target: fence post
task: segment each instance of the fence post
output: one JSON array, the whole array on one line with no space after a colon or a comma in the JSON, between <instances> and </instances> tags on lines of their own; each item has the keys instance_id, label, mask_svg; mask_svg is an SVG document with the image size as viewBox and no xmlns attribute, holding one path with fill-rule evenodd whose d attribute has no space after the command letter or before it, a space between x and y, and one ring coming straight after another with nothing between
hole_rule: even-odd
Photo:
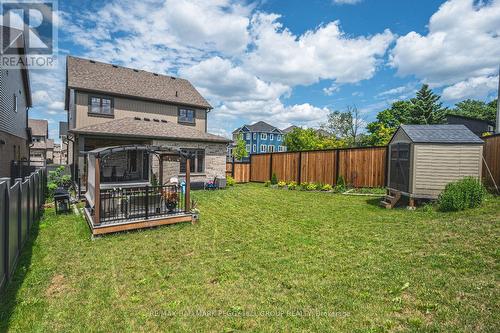
<instances>
[{"instance_id":1,"label":"fence post","mask_svg":"<svg viewBox=\"0 0 500 333\"><path fill-rule=\"evenodd\" d=\"M340 151L338 148L336 151L336 158L335 175L334 180L335 184L333 185L337 185L339 176L340 157Z\"/></svg>"},{"instance_id":2,"label":"fence post","mask_svg":"<svg viewBox=\"0 0 500 333\"><path fill-rule=\"evenodd\" d=\"M5 246L4 250L5 258L5 266L6 282L10 281L10 269L11 271L10 262L10 255L9 250L10 246L9 241L10 243L10 236L9 238L10 230L9 216L10 210L10 185L11 184L7 183L5 195L5 206L4 204L5 209L4 214L5 212L5 243L4 241Z\"/></svg>"},{"instance_id":3,"label":"fence post","mask_svg":"<svg viewBox=\"0 0 500 333\"><path fill-rule=\"evenodd\" d=\"M297 179L298 177L297 183L300 184L301 184L301 177L302 161L302 153L303 152L299 151L298 168L298 175Z\"/></svg>"},{"instance_id":4,"label":"fence post","mask_svg":"<svg viewBox=\"0 0 500 333\"><path fill-rule=\"evenodd\" d=\"M22 180L21 178L17 178L15 183L19 182L19 188L17 198L17 214L18 242L18 251L20 254L20 252L22 248L22 206L21 208L22 202Z\"/></svg>"},{"instance_id":5,"label":"fence post","mask_svg":"<svg viewBox=\"0 0 500 333\"><path fill-rule=\"evenodd\" d=\"M272 178L272 174L273 160L273 154L270 153L269 155L270 157L270 161L269 166L270 164L269 173L269 180L273 179Z\"/></svg>"},{"instance_id":6,"label":"fence post","mask_svg":"<svg viewBox=\"0 0 500 333\"><path fill-rule=\"evenodd\" d=\"M146 185L145 190L145 219L148 219L149 217L149 187L150 186Z\"/></svg>"},{"instance_id":7,"label":"fence post","mask_svg":"<svg viewBox=\"0 0 500 333\"><path fill-rule=\"evenodd\" d=\"M235 174L235 169L234 171L235 165L235 158L236 157L232 156L232 163L231 176L234 180Z\"/></svg>"}]
</instances>

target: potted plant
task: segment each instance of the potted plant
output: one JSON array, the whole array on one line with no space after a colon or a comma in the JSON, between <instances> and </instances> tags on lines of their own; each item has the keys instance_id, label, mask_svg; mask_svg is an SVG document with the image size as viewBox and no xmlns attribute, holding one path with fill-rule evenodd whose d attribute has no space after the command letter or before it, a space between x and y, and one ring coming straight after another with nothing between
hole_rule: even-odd
<instances>
[{"instance_id":1,"label":"potted plant","mask_svg":"<svg viewBox=\"0 0 500 333\"><path fill-rule=\"evenodd\" d=\"M163 194L165 205L169 213L174 211L174 210L177 206L179 200L177 192L173 192L165 191Z\"/></svg>"}]
</instances>

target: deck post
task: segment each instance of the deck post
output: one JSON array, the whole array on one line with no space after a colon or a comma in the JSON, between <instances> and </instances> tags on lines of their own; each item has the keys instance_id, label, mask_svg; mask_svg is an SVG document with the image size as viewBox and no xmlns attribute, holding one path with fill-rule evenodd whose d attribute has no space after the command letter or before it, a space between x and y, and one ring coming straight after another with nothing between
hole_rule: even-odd
<instances>
[{"instance_id":1,"label":"deck post","mask_svg":"<svg viewBox=\"0 0 500 333\"><path fill-rule=\"evenodd\" d=\"M96 157L95 162L95 185L94 206L94 223L96 224L100 224L100 193L100 158Z\"/></svg>"},{"instance_id":2,"label":"deck post","mask_svg":"<svg viewBox=\"0 0 500 333\"><path fill-rule=\"evenodd\" d=\"M189 157L190 158L186 158L186 177L185 200L185 211L188 212L190 211L190 170L191 158Z\"/></svg>"},{"instance_id":3,"label":"deck post","mask_svg":"<svg viewBox=\"0 0 500 333\"><path fill-rule=\"evenodd\" d=\"M163 164L164 160L163 159L163 155L161 155L157 158L159 158L159 183L161 187L164 183L163 182Z\"/></svg>"}]
</instances>

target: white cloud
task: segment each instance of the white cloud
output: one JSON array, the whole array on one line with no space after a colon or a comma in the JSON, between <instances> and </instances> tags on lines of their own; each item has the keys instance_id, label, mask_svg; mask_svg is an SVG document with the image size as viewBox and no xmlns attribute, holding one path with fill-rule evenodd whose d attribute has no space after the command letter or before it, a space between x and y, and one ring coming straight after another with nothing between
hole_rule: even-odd
<instances>
[{"instance_id":1,"label":"white cloud","mask_svg":"<svg viewBox=\"0 0 500 333\"><path fill-rule=\"evenodd\" d=\"M390 57L390 64L397 69L398 75L414 75L423 81L435 86L440 86L457 83L469 78L494 74L498 68L500 49L500 0L494 0L486 2L481 1L478 3L472 0L450 0L443 4L435 14L430 18L428 35L422 35L416 32L411 32L398 39Z\"/></svg>"},{"instance_id":2,"label":"white cloud","mask_svg":"<svg viewBox=\"0 0 500 333\"><path fill-rule=\"evenodd\" d=\"M345 4L349 4L351 5L356 4L362 1L363 0L334 0L332 1L336 4L341 4L339 5Z\"/></svg>"},{"instance_id":3,"label":"white cloud","mask_svg":"<svg viewBox=\"0 0 500 333\"><path fill-rule=\"evenodd\" d=\"M325 95L329 96L333 95L333 93L338 91L341 89L334 83L332 83L331 86L327 87L328 88L323 88L323 93L324 91Z\"/></svg>"},{"instance_id":4,"label":"white cloud","mask_svg":"<svg viewBox=\"0 0 500 333\"><path fill-rule=\"evenodd\" d=\"M179 70L180 75L192 81L208 97L212 96L218 100L231 101L245 100L249 99L254 100L273 100L290 91L290 87L277 83L267 83L259 79L255 76L245 71L243 68L234 66L229 60L217 56L201 62L193 66Z\"/></svg>"},{"instance_id":5,"label":"white cloud","mask_svg":"<svg viewBox=\"0 0 500 333\"><path fill-rule=\"evenodd\" d=\"M490 76L488 77L474 77L457 83L451 86L445 88L442 93L443 100L461 100L469 98L476 98L480 99L485 97L492 92L494 92L498 88L498 84L499 76Z\"/></svg>"},{"instance_id":6,"label":"white cloud","mask_svg":"<svg viewBox=\"0 0 500 333\"><path fill-rule=\"evenodd\" d=\"M300 36L295 36L278 21L279 15L273 14L257 13L251 20L251 30L254 46L253 51L248 54L245 65L253 71L260 77L264 79L289 85L307 85L317 82L322 79L332 79L339 83L352 83L371 78L375 72L380 59L393 39L393 34L388 30L374 36L350 38L340 30L340 25L338 21L332 22L309 31Z\"/></svg>"}]
</instances>

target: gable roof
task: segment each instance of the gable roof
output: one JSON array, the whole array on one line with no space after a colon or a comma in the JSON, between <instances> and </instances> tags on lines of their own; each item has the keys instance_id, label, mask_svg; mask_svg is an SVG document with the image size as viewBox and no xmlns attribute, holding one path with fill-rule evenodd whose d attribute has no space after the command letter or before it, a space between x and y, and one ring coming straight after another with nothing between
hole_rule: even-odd
<instances>
[{"instance_id":1,"label":"gable roof","mask_svg":"<svg viewBox=\"0 0 500 333\"><path fill-rule=\"evenodd\" d=\"M244 128L246 128L251 132L271 132L275 131L279 133L282 133L282 131L276 127L269 124L263 121L259 121L251 125L244 125L241 127L232 132L236 133L240 131Z\"/></svg>"},{"instance_id":2,"label":"gable roof","mask_svg":"<svg viewBox=\"0 0 500 333\"><path fill-rule=\"evenodd\" d=\"M482 144L483 142L480 138L471 131L464 125L401 125L399 128L405 132L412 142L417 143L465 143Z\"/></svg>"},{"instance_id":3,"label":"gable roof","mask_svg":"<svg viewBox=\"0 0 500 333\"><path fill-rule=\"evenodd\" d=\"M282 130L282 131L283 134L287 134L293 131L294 129L299 128L301 128L295 125L291 125L293 126L290 126Z\"/></svg>"},{"instance_id":4,"label":"gable roof","mask_svg":"<svg viewBox=\"0 0 500 333\"><path fill-rule=\"evenodd\" d=\"M66 108L67 110L69 101L68 97L69 89L101 92L115 95L169 103L185 105L206 109L211 109L211 106L188 80L154 73L100 62L71 56L67 56L66 81Z\"/></svg>"},{"instance_id":5,"label":"gable roof","mask_svg":"<svg viewBox=\"0 0 500 333\"><path fill-rule=\"evenodd\" d=\"M129 136L153 139L181 140L190 141L215 142L226 143L231 141L226 138L197 130L193 127L185 126L169 121L145 118L131 117L113 120L106 122L70 130L68 131L72 133L93 135L112 136L117 137Z\"/></svg>"},{"instance_id":6,"label":"gable roof","mask_svg":"<svg viewBox=\"0 0 500 333\"><path fill-rule=\"evenodd\" d=\"M5 49L9 47L12 49L13 45L17 44L17 49L19 56L19 58L23 58L23 65L21 65L21 71L23 79L23 83L26 93L25 92L26 104L27 107L32 107L32 101L31 88L29 76L29 72L28 68L26 64L27 62L24 55L24 51L26 47L23 31L13 28L1 25L0 24L1 44L3 45L0 45L2 53Z\"/></svg>"},{"instance_id":7,"label":"gable roof","mask_svg":"<svg viewBox=\"0 0 500 333\"><path fill-rule=\"evenodd\" d=\"M48 121L43 119L35 119L29 118L28 121L28 125L31 129L33 137L34 136L43 136L48 137Z\"/></svg>"}]
</instances>

